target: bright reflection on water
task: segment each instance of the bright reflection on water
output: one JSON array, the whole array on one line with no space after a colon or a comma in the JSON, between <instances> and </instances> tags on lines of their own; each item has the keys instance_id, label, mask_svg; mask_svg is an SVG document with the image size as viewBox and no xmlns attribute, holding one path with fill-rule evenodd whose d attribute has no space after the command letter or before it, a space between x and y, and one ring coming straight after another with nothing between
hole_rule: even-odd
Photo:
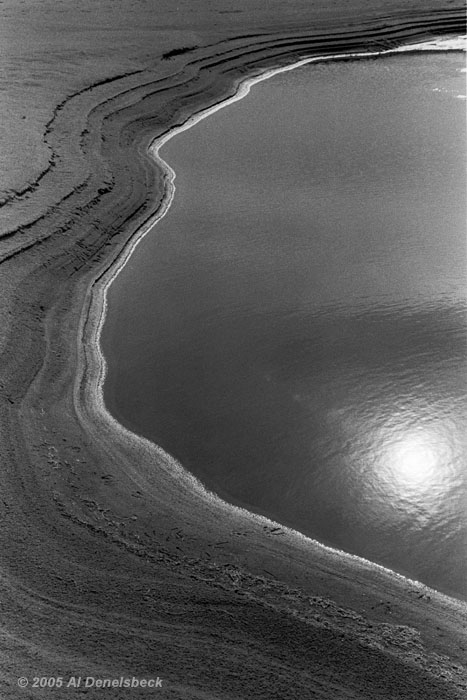
<instances>
[{"instance_id":1,"label":"bright reflection on water","mask_svg":"<svg viewBox=\"0 0 467 700\"><path fill-rule=\"evenodd\" d=\"M388 489L414 500L425 499L427 495L439 497L443 496L446 466L452 456L450 443L434 431L423 429L416 431L407 431L401 430L399 434L391 434L382 438L383 444L377 468L379 477L384 485L388 484Z\"/></svg>"},{"instance_id":2,"label":"bright reflection on water","mask_svg":"<svg viewBox=\"0 0 467 700\"><path fill-rule=\"evenodd\" d=\"M431 424L408 427L402 416L395 416L392 422L382 427L374 436L373 450L374 460L374 486L380 492L380 503L390 503L393 507L400 503L409 514L422 526L435 517L450 499L457 484L453 480L453 467L461 455L456 451L457 441L448 424L436 421Z\"/></svg>"},{"instance_id":3,"label":"bright reflection on water","mask_svg":"<svg viewBox=\"0 0 467 700\"><path fill-rule=\"evenodd\" d=\"M102 345L110 363L104 396L112 412L125 424L159 443L223 497L268 515L324 542L381 563L455 595L467 597L465 144L465 120L463 60L457 55L442 54L316 65L274 78L255 87L247 98L220 111L167 144L162 153L177 172L177 193L169 214L142 243L111 289Z\"/></svg>"}]
</instances>

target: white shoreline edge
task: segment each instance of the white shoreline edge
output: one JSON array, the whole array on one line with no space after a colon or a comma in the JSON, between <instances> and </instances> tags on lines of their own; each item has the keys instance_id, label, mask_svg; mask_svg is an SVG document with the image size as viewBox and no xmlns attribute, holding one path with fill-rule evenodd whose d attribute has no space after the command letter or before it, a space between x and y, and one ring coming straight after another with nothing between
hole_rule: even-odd
<instances>
[{"instance_id":1,"label":"white shoreline edge","mask_svg":"<svg viewBox=\"0 0 467 700\"><path fill-rule=\"evenodd\" d=\"M136 247L160 220L167 214L175 194L175 171L159 156L159 151L164 144L178 134L190 128L213 113L245 97L254 85L282 72L287 72L311 63L344 59L368 58L415 51L438 51L465 50L465 37L419 43L381 51L315 56L302 59L292 64L267 70L259 75L239 81L234 95L193 115L184 124L175 127L151 142L147 151L161 168L167 179L166 191L158 211L142 226L137 230L105 272L90 285L81 316L77 341L78 369L76 373L73 394L74 407L83 427L87 424L84 408L88 405L108 427L145 454L153 458L157 467L169 473L175 481L178 479L206 502L215 502L222 509L232 514L242 515L264 526L280 527L288 537L318 548L321 552L343 558L363 569L378 572L402 584L409 585L446 603L467 609L467 602L441 592L389 568L364 558L324 544L280 523L228 502L209 490L174 458L155 443L131 431L117 421L107 409L103 395L103 387L107 371L107 364L100 345L100 338L107 311L107 292L111 284L128 261Z\"/></svg>"}]
</instances>

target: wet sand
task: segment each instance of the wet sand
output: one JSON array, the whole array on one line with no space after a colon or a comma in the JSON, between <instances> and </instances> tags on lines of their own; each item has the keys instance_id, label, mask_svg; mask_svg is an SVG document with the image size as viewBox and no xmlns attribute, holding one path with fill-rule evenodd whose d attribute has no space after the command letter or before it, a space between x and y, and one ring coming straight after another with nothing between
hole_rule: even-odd
<instances>
[{"instance_id":1,"label":"wet sand","mask_svg":"<svg viewBox=\"0 0 467 700\"><path fill-rule=\"evenodd\" d=\"M353 0L345 18L335 5L302 3L232 5L217 3L217 13L200 3L194 16L188 4L176 12L162 2L158 12L146 5L125 3L117 17L110 4L101 3L100 32L94 30L92 12L85 21L85 5L61 15L50 7L39 32L31 79L38 94L36 110L17 91L14 106L27 105L25 142L37 144L32 167L11 168L12 180L2 191L1 269L1 361L0 365L2 642L1 647L2 698L83 696L85 688L34 689L32 677L162 678L161 698L462 698L467 686L465 663L467 606L372 564L330 549L215 498L154 445L124 430L103 408L99 387L103 364L95 345L103 313L105 288L142 229L153 222L166 192L167 178L147 153L151 143L170 129L235 92L241 80L310 56L373 50L462 31L462 9L418 3L372 3L371 10ZM38 16L5 4L5 28L31 29ZM111 690L111 698L148 697L148 689ZM54 61L61 70L69 59L71 71L60 73L50 94L48 72ZM86 70L77 77L72 68L84 46ZM69 28L57 38L56 55L48 48L58 25ZM103 690L89 688L85 697L102 697ZM19 676L30 680L26 690L17 686Z\"/></svg>"}]
</instances>

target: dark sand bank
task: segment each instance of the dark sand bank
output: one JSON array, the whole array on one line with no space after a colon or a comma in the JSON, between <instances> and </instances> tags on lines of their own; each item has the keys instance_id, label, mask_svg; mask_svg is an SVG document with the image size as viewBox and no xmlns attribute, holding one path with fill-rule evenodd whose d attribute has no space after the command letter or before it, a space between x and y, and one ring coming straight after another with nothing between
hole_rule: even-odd
<instances>
[{"instance_id":1,"label":"dark sand bank","mask_svg":"<svg viewBox=\"0 0 467 700\"><path fill-rule=\"evenodd\" d=\"M233 93L240 79L312 55L367 50L463 31L461 5L413 2L350 2L346 5L318 2L183 3L98 3L3 3L0 8L1 32L6 45L8 113L1 136L7 155L3 171L0 243L1 327L0 399L1 469L0 529L1 573L1 698L72 697L150 697L147 689L33 689L32 677L73 676L163 678L163 688L152 694L168 698L463 698L467 687L465 663L467 606L363 561L339 554L211 497L155 447L121 429L102 409L96 389L101 368L95 350L105 284L114 272L112 264L138 228L154 216L164 194L163 176L146 153L152 140L189 116ZM20 675L30 679L26 691L16 685Z\"/></svg>"}]
</instances>

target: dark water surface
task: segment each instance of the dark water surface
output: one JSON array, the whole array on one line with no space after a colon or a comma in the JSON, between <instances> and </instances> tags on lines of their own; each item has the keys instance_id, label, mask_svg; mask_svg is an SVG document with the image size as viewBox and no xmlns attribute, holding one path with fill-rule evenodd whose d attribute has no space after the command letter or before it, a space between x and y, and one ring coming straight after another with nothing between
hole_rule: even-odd
<instances>
[{"instance_id":1,"label":"dark water surface","mask_svg":"<svg viewBox=\"0 0 467 700\"><path fill-rule=\"evenodd\" d=\"M311 65L255 85L248 97L218 112L167 143L160 153L176 171L176 196L168 214L143 241L109 291L109 311L101 342L110 366L104 394L109 409L125 425L157 442L220 495L334 546L365 557L458 596L467 597L466 336L465 154L463 57L453 52Z\"/></svg>"}]
</instances>

